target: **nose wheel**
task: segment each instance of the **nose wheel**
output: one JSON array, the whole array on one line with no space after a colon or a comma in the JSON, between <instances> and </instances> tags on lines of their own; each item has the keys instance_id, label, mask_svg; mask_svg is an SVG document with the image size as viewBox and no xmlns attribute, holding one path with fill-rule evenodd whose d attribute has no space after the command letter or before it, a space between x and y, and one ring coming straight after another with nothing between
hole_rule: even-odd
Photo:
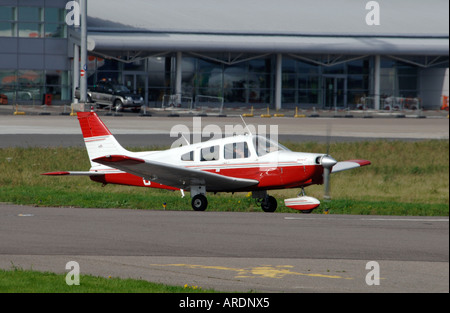
<instances>
[{"instance_id":1,"label":"nose wheel","mask_svg":"<svg viewBox=\"0 0 450 313\"><path fill-rule=\"evenodd\" d=\"M264 212L271 213L276 211L278 205L276 199L272 196L266 196L261 203L261 207Z\"/></svg>"}]
</instances>

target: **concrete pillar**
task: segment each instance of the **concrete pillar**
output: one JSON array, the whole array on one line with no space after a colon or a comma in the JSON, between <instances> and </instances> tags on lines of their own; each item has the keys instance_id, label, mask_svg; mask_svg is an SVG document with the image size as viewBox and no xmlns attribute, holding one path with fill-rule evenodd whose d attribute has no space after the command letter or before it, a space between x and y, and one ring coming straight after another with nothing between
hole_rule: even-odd
<instances>
[{"instance_id":1,"label":"concrete pillar","mask_svg":"<svg viewBox=\"0 0 450 313\"><path fill-rule=\"evenodd\" d=\"M376 110L380 110L380 72L381 64L380 59L381 59L380 55L376 55L375 57L374 68L374 72L373 70L374 76L374 109Z\"/></svg>"},{"instance_id":2,"label":"concrete pillar","mask_svg":"<svg viewBox=\"0 0 450 313\"><path fill-rule=\"evenodd\" d=\"M73 89L72 91L73 103L78 103L78 99L75 96L75 92L78 87L79 87L80 77L80 66L79 57L80 59L79 50L79 46L75 44L74 46L74 50L73 69Z\"/></svg>"},{"instance_id":3,"label":"concrete pillar","mask_svg":"<svg viewBox=\"0 0 450 313\"><path fill-rule=\"evenodd\" d=\"M275 81L276 79L275 88L275 106L276 110L278 110L282 108L282 54L277 54L276 59L276 76Z\"/></svg>"},{"instance_id":4,"label":"concrete pillar","mask_svg":"<svg viewBox=\"0 0 450 313\"><path fill-rule=\"evenodd\" d=\"M179 101L181 102L182 88L182 52L177 52L176 57L176 77L175 92Z\"/></svg>"}]
</instances>

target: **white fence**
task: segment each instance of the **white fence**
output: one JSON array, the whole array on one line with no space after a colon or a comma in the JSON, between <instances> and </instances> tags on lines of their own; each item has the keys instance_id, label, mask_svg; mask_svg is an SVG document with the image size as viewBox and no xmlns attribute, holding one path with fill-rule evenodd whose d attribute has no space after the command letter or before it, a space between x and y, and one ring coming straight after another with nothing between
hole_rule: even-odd
<instances>
[{"instance_id":1,"label":"white fence","mask_svg":"<svg viewBox=\"0 0 450 313\"><path fill-rule=\"evenodd\" d=\"M164 95L162 102L162 109L167 110L181 110L198 111L202 113L215 113L222 114L224 105L224 97L217 97L202 95L196 95L195 100L191 97L187 97L179 94L175 94L173 95Z\"/></svg>"},{"instance_id":2,"label":"white fence","mask_svg":"<svg viewBox=\"0 0 450 313\"><path fill-rule=\"evenodd\" d=\"M179 94L174 94L176 95L165 95L163 96L162 105L162 109L183 110L192 110L193 108L193 98L191 97L186 97Z\"/></svg>"},{"instance_id":3,"label":"white fence","mask_svg":"<svg viewBox=\"0 0 450 313\"><path fill-rule=\"evenodd\" d=\"M421 107L421 99L419 98L392 97L380 98L380 110L392 111L413 110L419 110ZM370 109L375 109L375 97L362 97L357 105L357 109L367 110Z\"/></svg>"}]
</instances>

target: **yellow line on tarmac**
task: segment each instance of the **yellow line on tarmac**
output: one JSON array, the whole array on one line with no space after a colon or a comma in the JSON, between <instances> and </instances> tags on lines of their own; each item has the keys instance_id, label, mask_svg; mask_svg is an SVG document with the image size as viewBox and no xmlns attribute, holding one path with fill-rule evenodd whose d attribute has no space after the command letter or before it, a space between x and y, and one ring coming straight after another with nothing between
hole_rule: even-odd
<instances>
[{"instance_id":1,"label":"yellow line on tarmac","mask_svg":"<svg viewBox=\"0 0 450 313\"><path fill-rule=\"evenodd\" d=\"M219 266L193 265L195 264L150 264L151 266L170 267L181 267L193 269L209 269L222 270L227 271L236 272L235 278L268 278L279 279L283 278L288 275L292 275L312 277L326 278L335 279L345 279L349 280L354 278L349 278L336 275L332 275L315 273L303 273L292 271L293 266L288 265L274 266L269 265L246 268L235 268Z\"/></svg>"}]
</instances>

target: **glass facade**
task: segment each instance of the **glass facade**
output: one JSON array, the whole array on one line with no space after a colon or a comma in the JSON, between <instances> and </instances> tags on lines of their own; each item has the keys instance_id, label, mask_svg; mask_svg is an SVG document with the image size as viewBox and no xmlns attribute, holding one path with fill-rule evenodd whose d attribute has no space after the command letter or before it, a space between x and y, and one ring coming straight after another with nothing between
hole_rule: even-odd
<instances>
[{"instance_id":1,"label":"glass facade","mask_svg":"<svg viewBox=\"0 0 450 313\"><path fill-rule=\"evenodd\" d=\"M381 58L381 98L392 97L398 97L413 98L418 96L418 77L419 69L417 66L386 58Z\"/></svg>"},{"instance_id":2,"label":"glass facade","mask_svg":"<svg viewBox=\"0 0 450 313\"><path fill-rule=\"evenodd\" d=\"M50 37L55 38L67 38L67 27L65 23L65 9L57 8L50 8L30 7L22 6L18 7L0 6L0 37L40 38L46 38Z\"/></svg>"},{"instance_id":3,"label":"glass facade","mask_svg":"<svg viewBox=\"0 0 450 313\"><path fill-rule=\"evenodd\" d=\"M257 104L266 105L271 102L273 89L272 58L264 58L226 64L221 62L199 58L188 57L184 59L183 63L184 67L189 67L188 72L183 72L183 93L187 96L195 98L196 95L202 95L216 97L222 97L229 106L247 104Z\"/></svg>"},{"instance_id":4,"label":"glass facade","mask_svg":"<svg viewBox=\"0 0 450 313\"><path fill-rule=\"evenodd\" d=\"M355 109L365 98L374 96L373 85L374 57L337 56L332 63L328 55L310 55L301 60L295 57L283 56L282 67L282 108L315 108L322 109L344 108ZM249 106L274 108L275 89L276 55L269 55L261 57L241 56L242 61L228 62L216 55L194 56L184 53L182 61L182 96L194 99L198 96L222 97L227 107ZM176 58L173 54L160 57L147 58L131 63L107 60L93 56L89 57L88 85L93 86L99 80L105 79L124 84L130 89L141 95L151 107L161 107L164 95L171 95L175 93L176 77ZM390 97L418 98L420 88L419 84L420 72L419 66L388 58L382 57L380 74L381 100Z\"/></svg>"},{"instance_id":5,"label":"glass facade","mask_svg":"<svg viewBox=\"0 0 450 313\"><path fill-rule=\"evenodd\" d=\"M14 43L0 57L11 62L0 60L0 93L4 94L10 99L25 103L41 104L46 93L52 94L54 100L67 102L71 100L69 73L67 69L68 57L65 49L60 51L55 49L59 47L67 47L67 27L65 21L65 3L61 2L62 7L16 6L0 6L0 41ZM6 41L9 39L18 39L22 41ZM47 47L46 40L53 40ZM47 51L51 53L51 57L46 55ZM59 41L56 45L54 40Z\"/></svg>"}]
</instances>

